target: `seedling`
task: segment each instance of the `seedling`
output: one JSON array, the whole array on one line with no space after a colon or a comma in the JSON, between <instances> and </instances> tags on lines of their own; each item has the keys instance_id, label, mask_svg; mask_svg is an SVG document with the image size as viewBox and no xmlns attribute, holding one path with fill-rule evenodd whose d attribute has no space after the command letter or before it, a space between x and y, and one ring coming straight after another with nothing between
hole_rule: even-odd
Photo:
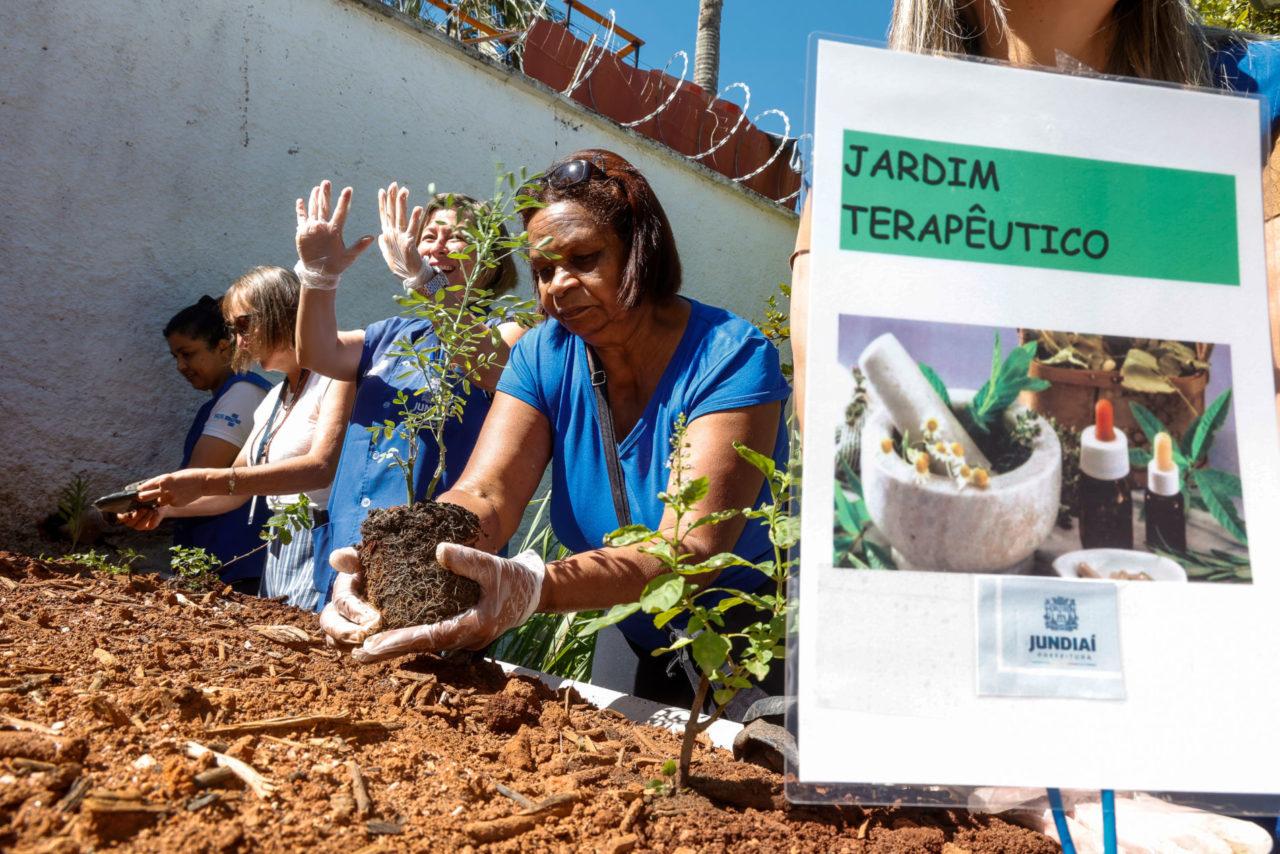
<instances>
[{"instance_id":1,"label":"seedling","mask_svg":"<svg viewBox=\"0 0 1280 854\"><path fill-rule=\"evenodd\" d=\"M661 796L671 794L675 792L674 778L678 770L678 764L675 760L667 759L659 769L662 776L648 780L645 785L645 790Z\"/></svg>"},{"instance_id":2,"label":"seedling","mask_svg":"<svg viewBox=\"0 0 1280 854\"><path fill-rule=\"evenodd\" d=\"M449 285L431 295L414 292L397 298L407 315L428 320L435 335L399 338L387 353L401 365L396 380L411 382L395 396L396 417L367 428L385 441L398 436L403 446L387 449L387 457L403 476L407 505L372 511L362 527L361 555L367 595L383 617L383 629L438 621L455 615L479 600L479 586L442 568L433 558L438 541L472 544L479 535L479 519L463 508L433 502L449 461L446 430L452 420L461 421L473 385L487 373L499 368L503 341L498 324L512 320L531 327L538 319L531 302L511 295L497 296L481 283L509 259L528 254L528 233L508 237L503 226L512 216L539 204L524 191L532 178L522 171L518 179L512 172L499 175L492 199L467 210L454 228L467 244L449 257L459 262L472 261L462 285ZM416 478L424 442L434 442L436 464L419 502Z\"/></svg>"},{"instance_id":3,"label":"seedling","mask_svg":"<svg viewBox=\"0 0 1280 854\"><path fill-rule=\"evenodd\" d=\"M202 548L194 547L173 546L169 549L172 554L171 568L179 584L191 590L211 590L219 581L218 568L223 565L219 559Z\"/></svg>"},{"instance_id":4,"label":"seedling","mask_svg":"<svg viewBox=\"0 0 1280 854\"><path fill-rule=\"evenodd\" d=\"M133 571L133 565L144 558L142 554L130 548L124 548L119 551L113 561L106 552L100 553L95 550L91 550L87 552L70 554L59 562L68 565L80 565L92 571L112 575L127 575Z\"/></svg>"},{"instance_id":5,"label":"seedling","mask_svg":"<svg viewBox=\"0 0 1280 854\"><path fill-rule=\"evenodd\" d=\"M78 546L83 533L84 515L90 505L88 483L82 473L77 473L69 483L60 491L58 499L58 518L66 528L70 537L72 551Z\"/></svg>"},{"instance_id":6,"label":"seedling","mask_svg":"<svg viewBox=\"0 0 1280 854\"><path fill-rule=\"evenodd\" d=\"M710 489L707 477L689 479L687 427L683 414L677 419L671 442L671 489L660 494L661 501L676 517L671 530L655 531L639 524L622 527L605 538L609 546L640 545L640 551L657 558L668 571L648 582L637 603L616 606L587 627L593 631L618 622L639 611L652 615L655 627L662 629L679 615L689 616L684 634L671 645L654 651L655 655L688 647L700 677L684 734L676 772L676 786L685 787L695 738L723 714L727 704L742 690L767 676L771 665L785 655L784 643L787 609L786 582L791 564L787 553L799 540L799 518L790 514L791 495L799 483L798 460L794 455L787 468L779 468L771 458L735 442L734 446L740 456L763 474L770 493L770 503L755 509L719 511L689 519ZM727 551L698 562L683 544L690 532L705 525L716 524L738 515L765 522L773 548L772 559L755 564ZM736 566L750 566L775 583L772 592L763 595L696 583L692 578ZM763 615L740 631L725 631L725 613L744 604L753 607ZM725 595L712 604L706 598L712 593ZM709 699L713 710L705 716L702 711Z\"/></svg>"}]
</instances>

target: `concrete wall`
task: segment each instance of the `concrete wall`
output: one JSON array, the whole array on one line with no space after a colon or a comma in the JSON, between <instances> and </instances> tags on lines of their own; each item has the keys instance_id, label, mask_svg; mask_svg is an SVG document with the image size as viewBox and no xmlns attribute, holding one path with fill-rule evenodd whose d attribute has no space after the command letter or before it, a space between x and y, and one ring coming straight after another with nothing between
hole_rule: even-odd
<instances>
[{"instance_id":1,"label":"concrete wall","mask_svg":"<svg viewBox=\"0 0 1280 854\"><path fill-rule=\"evenodd\" d=\"M0 546L21 542L74 470L86 471L96 493L176 465L189 418L202 399L175 372L160 333L166 318L204 293L219 294L232 278L257 263L293 264L294 199L323 177L357 188L348 238L376 230L376 188L398 178L422 200L427 184L484 197L492 188L495 163L539 169L556 157L585 146L610 147L630 159L651 179L672 220L682 249L687 293L751 316L786 273L794 216L532 82L364 0L206 0L196 4L108 0L90 4L51 0L0 8L0 360L0 411L5 439L0 465ZM344 280L338 309L343 326L358 326L393 312L394 284L372 248Z\"/></svg>"}]
</instances>

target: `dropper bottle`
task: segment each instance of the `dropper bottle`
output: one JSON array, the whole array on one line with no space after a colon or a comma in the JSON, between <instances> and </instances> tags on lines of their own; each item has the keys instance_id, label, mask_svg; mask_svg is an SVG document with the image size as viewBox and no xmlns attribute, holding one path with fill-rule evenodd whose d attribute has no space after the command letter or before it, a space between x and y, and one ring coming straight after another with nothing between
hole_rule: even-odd
<instances>
[{"instance_id":1,"label":"dropper bottle","mask_svg":"<svg viewBox=\"0 0 1280 854\"><path fill-rule=\"evenodd\" d=\"M1168 433L1160 432L1154 438L1154 456L1148 465L1146 489L1144 495L1144 507L1146 519L1146 542L1148 546L1182 551L1186 551L1186 531L1185 500L1180 490L1179 471L1173 459L1172 440Z\"/></svg>"},{"instance_id":2,"label":"dropper bottle","mask_svg":"<svg viewBox=\"0 0 1280 854\"><path fill-rule=\"evenodd\" d=\"M1081 544L1085 549L1102 548L1133 549L1133 503L1129 483L1130 466L1128 442L1124 432L1114 426L1114 412L1111 400L1101 399L1095 405L1095 423L1081 431L1081 444L1079 496Z\"/></svg>"}]
</instances>

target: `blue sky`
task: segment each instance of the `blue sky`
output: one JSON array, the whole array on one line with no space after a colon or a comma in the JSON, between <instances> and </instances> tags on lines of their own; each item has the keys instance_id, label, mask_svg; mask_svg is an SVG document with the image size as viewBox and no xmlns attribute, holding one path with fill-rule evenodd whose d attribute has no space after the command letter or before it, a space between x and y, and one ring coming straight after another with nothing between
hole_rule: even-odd
<instances>
[{"instance_id":1,"label":"blue sky","mask_svg":"<svg viewBox=\"0 0 1280 854\"><path fill-rule=\"evenodd\" d=\"M739 80L749 85L752 94L749 112L753 116L768 108L782 109L791 117L793 137L803 131L808 37L811 32L829 32L883 42L892 3L886 0L726 0L722 21L720 87ZM616 10L618 24L645 40L640 62L650 67L663 68L671 54L683 49L689 54L691 79L698 8L698 0L586 0L588 5L606 15L610 8ZM762 129L780 133L782 125L775 115L761 120ZM727 99L742 104L741 91L730 92ZM669 71L678 76L682 64L675 62Z\"/></svg>"}]
</instances>

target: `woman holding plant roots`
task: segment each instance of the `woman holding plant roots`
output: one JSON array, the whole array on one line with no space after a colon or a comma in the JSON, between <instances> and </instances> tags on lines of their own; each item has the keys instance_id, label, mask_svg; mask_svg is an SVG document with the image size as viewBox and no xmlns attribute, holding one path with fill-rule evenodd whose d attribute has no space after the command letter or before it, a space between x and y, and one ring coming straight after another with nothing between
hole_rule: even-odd
<instances>
[{"instance_id":1,"label":"woman holding plant roots","mask_svg":"<svg viewBox=\"0 0 1280 854\"><path fill-rule=\"evenodd\" d=\"M198 302L179 311L162 330L179 373L196 389L213 395L197 412L185 439L181 468L226 467L234 461L252 429L251 417L271 384L256 373L235 371L232 366L235 347L221 312L220 301L205 295ZM265 506L252 515L245 506L215 516L175 520L174 545L204 549L224 564L261 544L259 533L267 517ZM257 594L265 556L259 553L232 564L219 574L222 580L241 592Z\"/></svg>"},{"instance_id":2,"label":"woman holding plant roots","mask_svg":"<svg viewBox=\"0 0 1280 854\"><path fill-rule=\"evenodd\" d=\"M423 378L397 350L409 342L426 351L440 344L429 318L396 316L377 322L362 330L338 331L334 304L339 277L373 239L365 237L346 248L342 234L352 190L344 189L330 214L331 185L327 180L312 190L307 204L297 201L297 272L302 284L297 331L300 364L326 377L354 383L354 402L329 502L332 548L341 548L359 543L361 525L371 510L424 499L440 457L432 436L422 435L412 474L414 488L411 496L401 470L391 462L393 455L408 459L407 441L398 434L371 433L370 426L398 418L397 394L422 386ZM445 304L459 304L471 280L471 291L482 289L493 297L510 292L518 279L513 259L507 255L492 269L476 271L474 258L450 258L467 251L468 241L462 230L486 210L473 198L455 194L436 194L424 208L408 209L409 189L393 184L379 192L380 248L390 271L402 281L405 291L431 296L446 288ZM508 349L524 330L516 323L500 325L501 344L494 346L497 367L483 373L466 398L461 420L450 418L444 428L445 466L436 491L450 488L460 475L479 434ZM326 560L318 560L315 583L324 605L335 574Z\"/></svg>"},{"instance_id":3,"label":"woman holding plant roots","mask_svg":"<svg viewBox=\"0 0 1280 854\"><path fill-rule=\"evenodd\" d=\"M162 519L217 515L240 507L256 496L265 496L267 507L278 512L307 498L310 508L325 507L352 396L350 383L334 382L302 368L295 355L294 334L300 287L294 273L279 267L256 267L232 283L222 300L223 316L236 335L235 368L245 370L255 361L267 370L282 372L286 377L269 392L253 414L250 436L230 467L189 468L149 479L139 488L139 498L159 505L120 517L126 524L144 531L155 527ZM268 548L259 596L278 597L297 607L314 608L320 595L313 585L314 554L326 552L328 514L313 508L310 513L311 532L301 532L287 544L277 538Z\"/></svg>"},{"instance_id":4,"label":"woman holding plant roots","mask_svg":"<svg viewBox=\"0 0 1280 854\"><path fill-rule=\"evenodd\" d=\"M353 549L337 551L331 560L342 571L321 624L336 641L363 642L354 655L363 662L420 650L481 649L534 613L577 611L636 601L649 580L665 572L661 563L635 546L607 548L603 541L628 513L634 522L668 530L675 522L657 496L670 485L667 467L673 426L679 414L687 415L687 478L709 477L710 487L694 514L745 507L769 498L760 472L742 460L732 445L737 440L785 465L788 446L782 406L789 394L774 347L749 323L725 311L678 296L682 270L670 224L648 182L631 164L612 152L592 149L552 164L541 183L527 191L545 206L524 211L539 302L548 319L516 344L474 452L459 482L439 500L463 506L479 516L482 532L476 548L442 543L436 554L445 567L480 584L478 605L444 622L375 634L379 615L355 593L358 559ZM634 693L661 700L687 702L693 693L684 675L665 671L673 659L655 659L649 653L672 642L645 614L636 614L618 624L629 645ZM545 565L530 551L508 560L491 554L512 536L548 462L553 473L552 520L556 535L576 555ZM736 516L692 531L683 542L699 560L729 550L751 561L773 552L765 528ZM748 591L760 587L761 575L754 568L736 567L694 579L700 584ZM604 491L613 483L621 485L612 502Z\"/></svg>"},{"instance_id":5,"label":"woman holding plant roots","mask_svg":"<svg viewBox=\"0 0 1280 854\"><path fill-rule=\"evenodd\" d=\"M1272 140L1280 128L1280 42L1248 39L1238 34L1204 28L1187 0L1084 0L1068 3L1039 0L896 0L890 29L889 46L898 50L980 56L1022 66L1057 67L1059 53L1103 73L1265 95L1267 100L1266 119ZM810 209L806 203L791 261L793 274L791 310L797 410L803 414L804 370L806 359ZM1280 366L1280 161L1273 147L1264 174L1264 212L1274 361Z\"/></svg>"}]
</instances>

